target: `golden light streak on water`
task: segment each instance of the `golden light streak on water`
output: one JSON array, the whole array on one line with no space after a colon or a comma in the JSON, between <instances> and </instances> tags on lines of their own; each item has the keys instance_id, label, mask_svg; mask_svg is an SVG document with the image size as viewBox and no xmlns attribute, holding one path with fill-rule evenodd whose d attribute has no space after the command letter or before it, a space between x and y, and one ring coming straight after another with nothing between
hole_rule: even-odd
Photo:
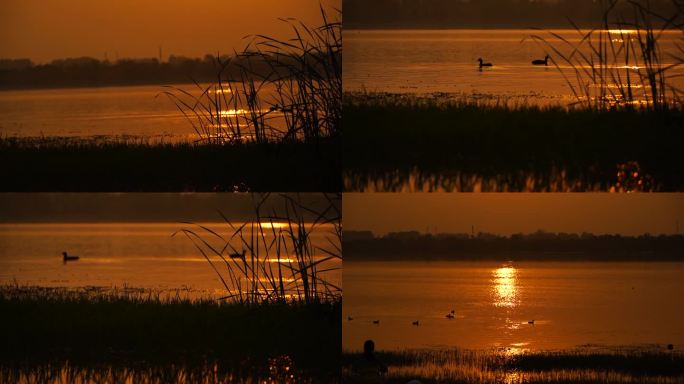
<instances>
[{"instance_id":1,"label":"golden light streak on water","mask_svg":"<svg viewBox=\"0 0 684 384\"><path fill-rule=\"evenodd\" d=\"M493 270L492 289L494 296L494 305L497 307L515 307L518 302L517 275L517 270L513 267L508 265L503 267Z\"/></svg>"},{"instance_id":2,"label":"golden light streak on water","mask_svg":"<svg viewBox=\"0 0 684 384\"><path fill-rule=\"evenodd\" d=\"M616 35L625 34L623 35L632 34L637 34L637 30L633 29L610 29L607 31L611 34L618 34Z\"/></svg>"}]
</instances>

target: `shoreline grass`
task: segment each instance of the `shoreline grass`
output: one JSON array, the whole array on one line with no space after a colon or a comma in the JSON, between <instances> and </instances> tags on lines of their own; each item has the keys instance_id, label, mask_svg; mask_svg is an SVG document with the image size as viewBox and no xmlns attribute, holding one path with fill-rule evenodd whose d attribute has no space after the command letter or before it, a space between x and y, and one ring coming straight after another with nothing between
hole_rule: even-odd
<instances>
[{"instance_id":1,"label":"shoreline grass","mask_svg":"<svg viewBox=\"0 0 684 384\"><path fill-rule=\"evenodd\" d=\"M295 303L275 303L252 305L201 299L193 300L170 296L160 296L153 291L141 290L133 294L28 286L0 285L0 311L11 316L1 316L0 323L4 334L0 349L0 377L56 366L62 370L66 365L86 370L96 366L127 367L133 370L153 370L171 365L191 371L206 366L214 373L214 361L236 375L241 368L251 376L268 372L273 359L291 359L288 364L301 371L301 376L336 378L339 371L341 344L341 301L318 302L302 305Z\"/></svg>"},{"instance_id":2,"label":"shoreline grass","mask_svg":"<svg viewBox=\"0 0 684 384\"><path fill-rule=\"evenodd\" d=\"M340 141L338 137L321 138L317 143L289 142L202 144L185 142L169 143L138 139L106 139L94 138L0 138L0 161L5 164L3 192L57 191L64 192L85 191L96 192L107 191L126 192L139 191L157 192L172 191L290 191L305 192L338 191L341 187L341 168Z\"/></svg>"},{"instance_id":3,"label":"shoreline grass","mask_svg":"<svg viewBox=\"0 0 684 384\"><path fill-rule=\"evenodd\" d=\"M385 383L405 383L412 379L418 379L424 383L593 383L677 383L684 379L684 352L680 350L669 350L665 345L652 345L650 346L618 346L612 347L586 346L563 350L514 353L505 348L482 350L459 349L384 351L377 352L377 359L389 367ZM352 364L362 358L360 353L343 352L343 376L347 379L353 378Z\"/></svg>"},{"instance_id":4,"label":"shoreline grass","mask_svg":"<svg viewBox=\"0 0 684 384\"><path fill-rule=\"evenodd\" d=\"M344 163L344 185L346 191L365 191L372 190L395 191L409 190L484 191L607 191L611 190L684 191L684 162L681 158L679 144L684 141L684 110L680 108L664 108L660 109L630 108L602 110L574 109L456 100L451 101L414 95L376 94L347 94L344 99L345 131L343 151ZM640 175L635 178L620 179L618 175L622 168Z\"/></svg>"}]
</instances>

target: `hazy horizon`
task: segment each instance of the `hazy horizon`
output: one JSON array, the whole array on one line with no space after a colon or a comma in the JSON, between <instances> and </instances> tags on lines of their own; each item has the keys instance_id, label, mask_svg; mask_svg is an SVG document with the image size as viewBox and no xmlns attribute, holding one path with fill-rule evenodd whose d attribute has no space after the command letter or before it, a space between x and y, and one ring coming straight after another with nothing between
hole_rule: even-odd
<instances>
[{"instance_id":1,"label":"hazy horizon","mask_svg":"<svg viewBox=\"0 0 684 384\"><path fill-rule=\"evenodd\" d=\"M129 58L158 57L160 46L164 61L171 54L178 56L201 57L207 54L226 54L243 49L248 41L244 37L257 34L268 35L279 39L292 37L292 28L278 18L296 18L309 25L317 26L322 24L319 3L323 4L332 17L335 12L333 8L341 9L341 0L295 0L284 2L273 0L234 0L230 2L219 0L199 0L192 3L170 2L159 0L140 2L130 0L93 2L86 0L5 0L0 5L0 58L13 59L30 59L37 63L45 63L56 59L87 56L102 60L106 57L110 60Z\"/></svg>"},{"instance_id":2,"label":"hazy horizon","mask_svg":"<svg viewBox=\"0 0 684 384\"><path fill-rule=\"evenodd\" d=\"M684 195L664 193L656 194L624 194L590 193L566 194L523 193L509 194L393 193L345 193L343 204L344 230L370 230L378 237L390 232L413 231L436 233L470 233L473 225L476 233L481 232L507 236L516 233L532 233L537 231L574 233L615 234L637 236L647 233L654 235L676 233L678 223L684 226Z\"/></svg>"},{"instance_id":3,"label":"hazy horizon","mask_svg":"<svg viewBox=\"0 0 684 384\"><path fill-rule=\"evenodd\" d=\"M0 224L27 223L111 223L134 222L223 222L220 212L233 221L254 219L254 205L263 194L211 193L6 193L0 195ZM288 194L315 210L327 205L327 200L322 194L314 193ZM283 199L277 194L271 194L261 213L271 213L270 207L283 207Z\"/></svg>"}]
</instances>

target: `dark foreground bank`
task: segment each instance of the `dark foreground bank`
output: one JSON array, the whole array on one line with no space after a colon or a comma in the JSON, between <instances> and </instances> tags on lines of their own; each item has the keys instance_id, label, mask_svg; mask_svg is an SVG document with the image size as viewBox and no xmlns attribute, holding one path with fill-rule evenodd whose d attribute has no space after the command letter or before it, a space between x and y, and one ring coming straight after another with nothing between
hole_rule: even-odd
<instances>
[{"instance_id":1,"label":"dark foreground bank","mask_svg":"<svg viewBox=\"0 0 684 384\"><path fill-rule=\"evenodd\" d=\"M384 191L418 190L474 191L684 191L684 159L681 155L680 143L684 142L684 109L659 110L630 108L604 111L518 105L508 105L505 101L484 103L440 98L385 94L346 94L344 101L344 184L347 191L379 190Z\"/></svg>"},{"instance_id":2,"label":"dark foreground bank","mask_svg":"<svg viewBox=\"0 0 684 384\"><path fill-rule=\"evenodd\" d=\"M648 345L650 346L618 347L587 346L574 349L555 351L522 352L509 349L479 350L448 349L440 350L413 350L390 352L378 352L376 358L389 368L384 383L406 383L410 380L417 379L422 383L601 383L681 383L684 378L684 352L680 349L669 349L669 345ZM354 382L360 378L355 372L354 365L363 359L360 353L344 353L343 358L344 369L343 378L344 382Z\"/></svg>"},{"instance_id":3,"label":"dark foreground bank","mask_svg":"<svg viewBox=\"0 0 684 384\"><path fill-rule=\"evenodd\" d=\"M15 382L21 379L30 382L51 382L60 377L73 377L73 381L92 382L123 382L128 377L137 381L160 382L190 381L223 382L262 382L267 379L282 382L337 382L339 377L341 342L341 302L294 305L286 303L250 306L238 304L222 304L216 301L161 298L152 292L139 292L133 295L109 294L94 290L67 291L63 289L5 286L0 289L0 326L3 332L0 354L0 382Z\"/></svg>"},{"instance_id":4,"label":"dark foreground bank","mask_svg":"<svg viewBox=\"0 0 684 384\"><path fill-rule=\"evenodd\" d=\"M327 137L314 142L243 143L231 144L155 143L142 140L60 139L26 139L10 138L0 139L0 161L3 165L2 191L23 192L43 191L58 192L88 191L93 192L114 191L119 192L240 191L266 192L271 191L321 192L342 190L341 161L339 139Z\"/></svg>"}]
</instances>

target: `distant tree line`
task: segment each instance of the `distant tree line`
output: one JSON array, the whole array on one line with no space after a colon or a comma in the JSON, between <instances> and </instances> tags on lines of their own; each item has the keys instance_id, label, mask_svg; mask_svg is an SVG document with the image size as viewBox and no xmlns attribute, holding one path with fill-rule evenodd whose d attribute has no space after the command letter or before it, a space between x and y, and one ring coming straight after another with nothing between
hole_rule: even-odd
<instances>
[{"instance_id":1,"label":"distant tree line","mask_svg":"<svg viewBox=\"0 0 684 384\"><path fill-rule=\"evenodd\" d=\"M570 27L569 19L581 26L595 26L601 19L606 0L371 0L343 0L344 18L345 28L520 28L537 27L541 28L560 27L565 28ZM651 9L656 13L668 16L675 14L682 5L677 3L681 0L649 0ZM625 15L627 21L634 11L625 0L617 4L617 12ZM647 0L636 0L645 4Z\"/></svg>"},{"instance_id":2,"label":"distant tree line","mask_svg":"<svg viewBox=\"0 0 684 384\"><path fill-rule=\"evenodd\" d=\"M343 235L343 245L345 260L413 260L417 261L444 260L528 260L551 261L684 261L684 235L664 235L654 236L646 234L640 236L596 235L589 233L552 233L541 231L529 234L514 234L510 236L503 236L481 232L476 234L423 234L415 231L405 232L393 232L377 238L369 231L345 231Z\"/></svg>"},{"instance_id":3,"label":"distant tree line","mask_svg":"<svg viewBox=\"0 0 684 384\"><path fill-rule=\"evenodd\" d=\"M240 79L243 74L258 78L272 73L266 59L255 56L222 56L219 63L215 56L207 55L203 58L192 58L171 55L165 63L155 58L123 59L113 62L87 57L58 59L46 64L35 65L28 59L0 59L0 89L48 88L155 84L191 83L195 81L200 83L215 82L225 63L230 61L230 65L226 66L221 75L223 81ZM272 62L287 60L281 57L271 57Z\"/></svg>"}]
</instances>

